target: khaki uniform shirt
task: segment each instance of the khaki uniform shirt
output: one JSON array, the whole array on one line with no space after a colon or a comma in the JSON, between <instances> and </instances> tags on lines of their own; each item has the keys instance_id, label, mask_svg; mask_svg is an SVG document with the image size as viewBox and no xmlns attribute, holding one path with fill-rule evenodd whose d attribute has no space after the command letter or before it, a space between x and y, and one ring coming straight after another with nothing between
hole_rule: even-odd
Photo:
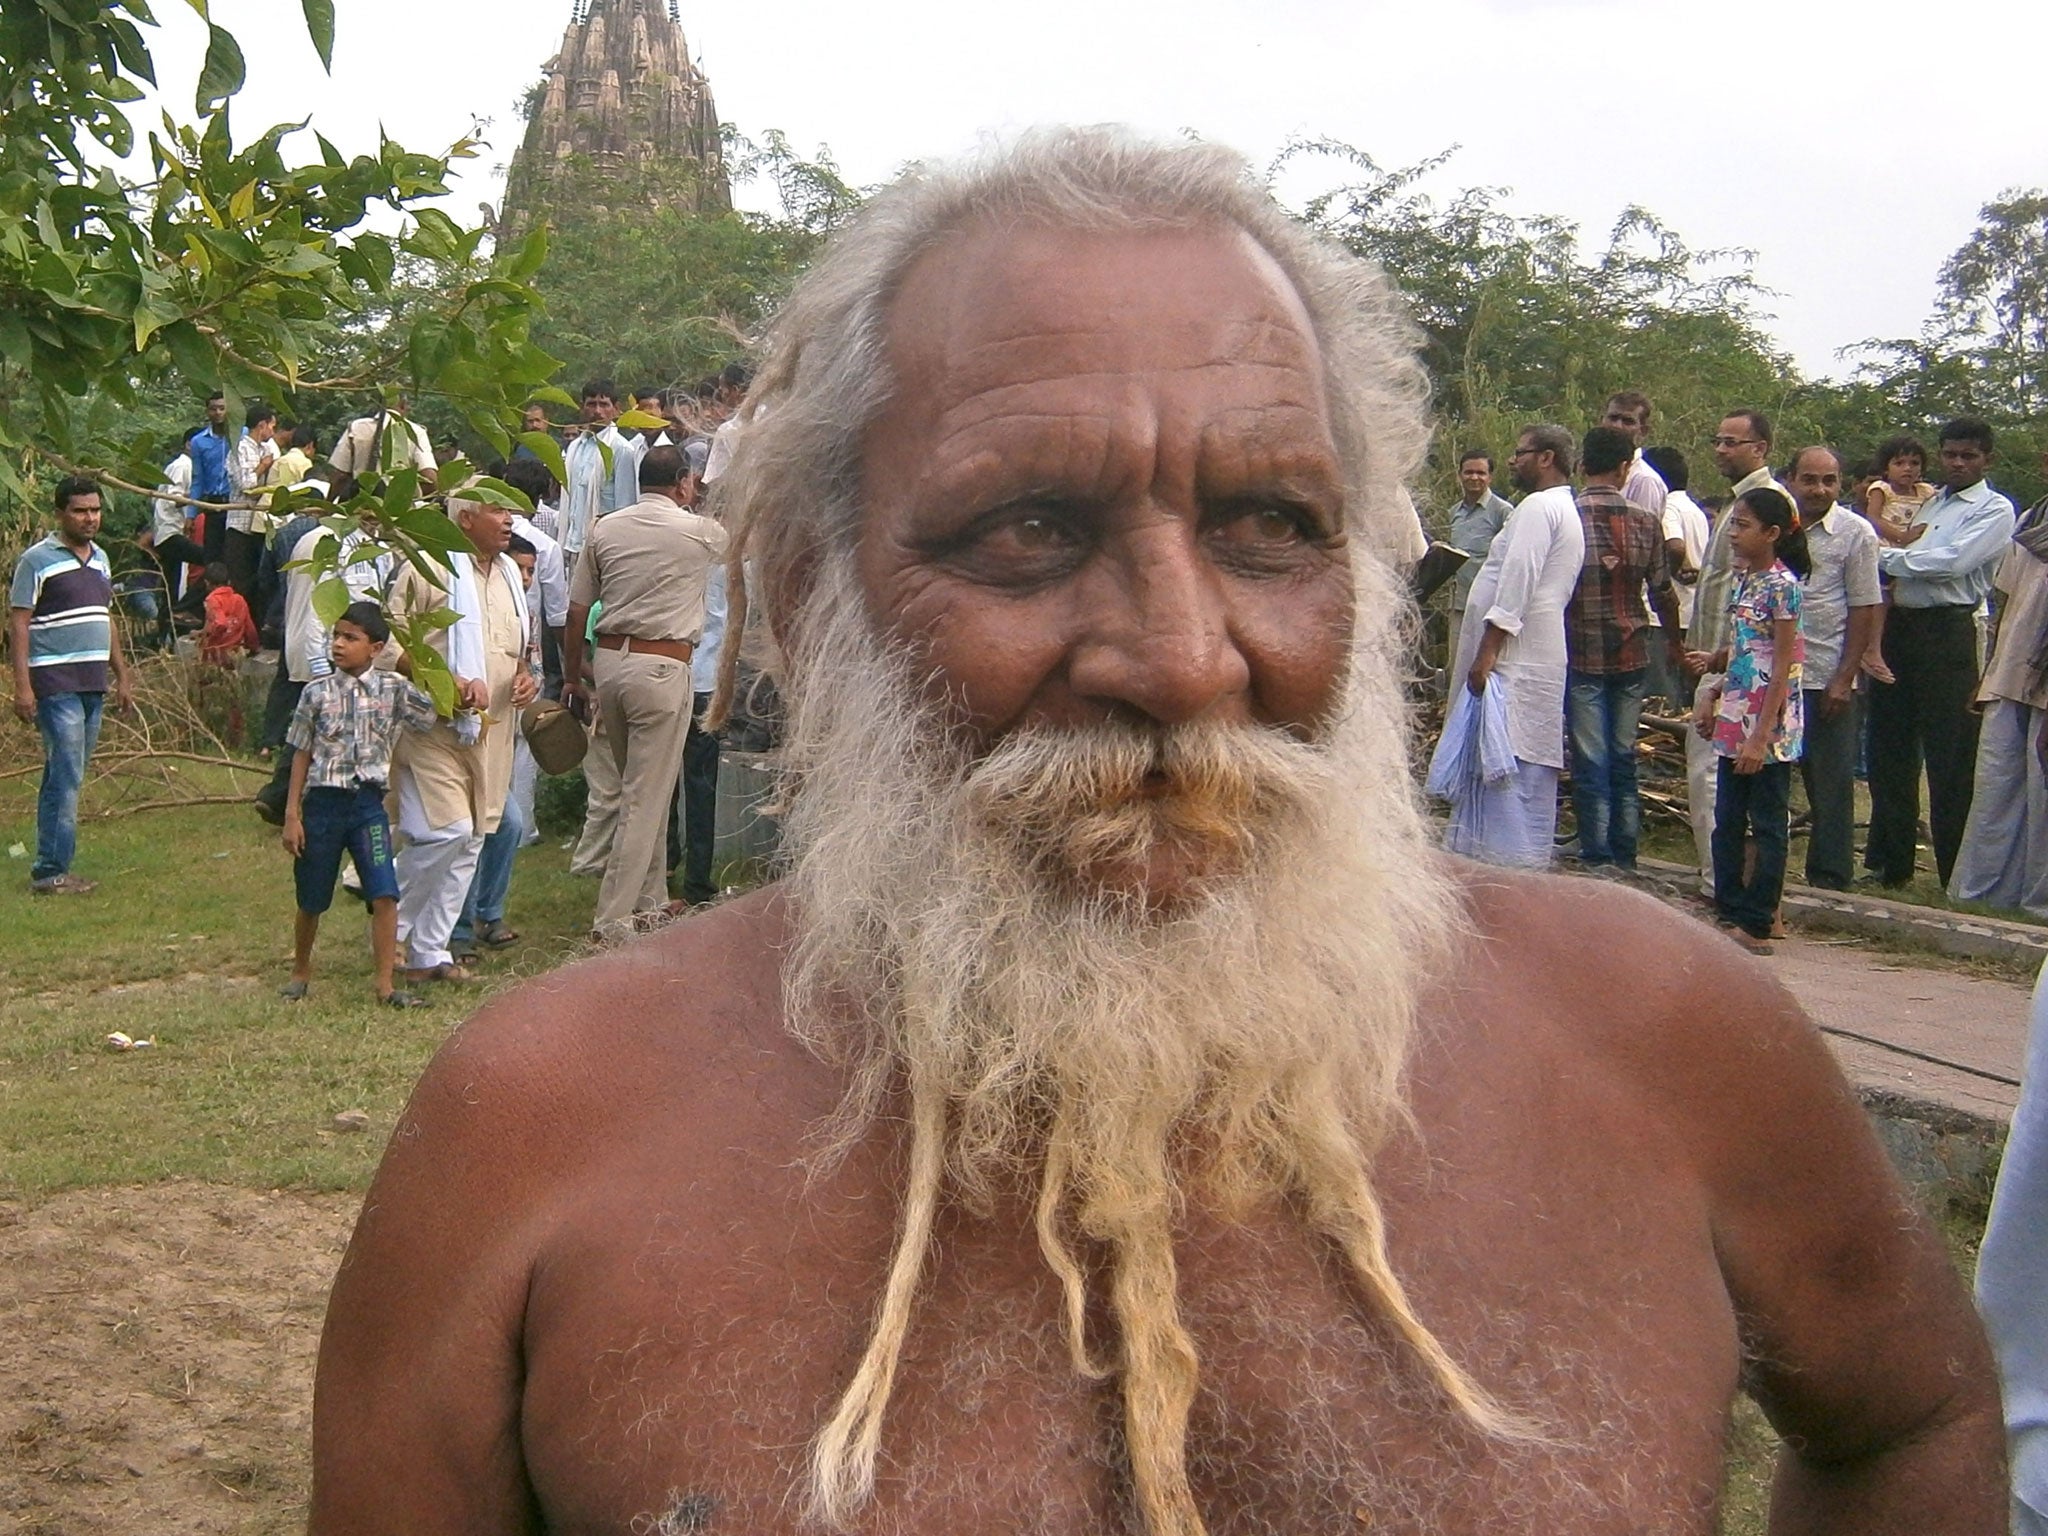
<instances>
[{"instance_id":1,"label":"khaki uniform shirt","mask_svg":"<svg viewBox=\"0 0 2048 1536\"><path fill-rule=\"evenodd\" d=\"M619 509L593 523L571 581L571 605L603 604L597 633L696 643L704 626L708 571L723 558L729 537L719 523L686 510L664 497L645 497L630 506Z\"/></svg>"},{"instance_id":2,"label":"khaki uniform shirt","mask_svg":"<svg viewBox=\"0 0 2048 1536\"><path fill-rule=\"evenodd\" d=\"M513 684L524 663L526 638L520 629L517 604L499 568L477 583L482 604L489 703L476 744L464 745L449 722L440 721L427 733L408 733L401 739L393 761L411 775L430 824L442 828L468 819L475 833L483 836L497 829L510 787L519 715L510 702ZM411 617L447 606L447 595L408 564L396 576L386 602L393 616ZM447 630L436 632L431 643L445 655Z\"/></svg>"}]
</instances>

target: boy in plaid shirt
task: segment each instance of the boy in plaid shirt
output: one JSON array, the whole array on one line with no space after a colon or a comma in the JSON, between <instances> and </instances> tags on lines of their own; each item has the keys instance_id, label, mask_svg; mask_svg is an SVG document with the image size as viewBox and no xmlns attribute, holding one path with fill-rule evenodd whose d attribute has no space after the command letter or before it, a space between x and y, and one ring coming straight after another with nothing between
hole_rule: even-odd
<instances>
[{"instance_id":1,"label":"boy in plaid shirt","mask_svg":"<svg viewBox=\"0 0 2048 1536\"><path fill-rule=\"evenodd\" d=\"M373 662L390 635L388 622L376 603L356 602L336 621L329 650L336 671L305 686L286 739L295 750L282 832L283 847L294 856L297 905L293 970L281 994L294 1002L308 995L312 953L321 915L330 907L343 851L352 855L370 911L377 994L382 1005L405 1008L424 1005L423 997L394 988L398 888L389 823L384 806L392 752L401 728L429 730L437 718L432 699L397 673L374 669Z\"/></svg>"}]
</instances>

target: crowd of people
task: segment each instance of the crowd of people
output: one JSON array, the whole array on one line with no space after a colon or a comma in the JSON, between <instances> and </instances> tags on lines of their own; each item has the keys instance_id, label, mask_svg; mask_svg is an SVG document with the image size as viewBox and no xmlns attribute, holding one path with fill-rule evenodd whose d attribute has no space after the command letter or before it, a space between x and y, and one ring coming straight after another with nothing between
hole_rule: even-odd
<instances>
[{"instance_id":1,"label":"crowd of people","mask_svg":"<svg viewBox=\"0 0 2048 1536\"><path fill-rule=\"evenodd\" d=\"M480 955L520 939L504 914L517 850L538 839L533 797L541 764L529 739L555 742L556 772L582 761L590 793L574 867L601 880L591 931L601 942L643 930L712 899L719 741L700 725L717 677L725 614L724 530L695 509L727 463L750 373L736 362L692 393L645 388L627 401L608 379L591 380L562 449L567 481L559 484L529 440L489 472L526 495L531 517L445 487L440 500L473 547L438 578L407 562L353 556L359 534L336 540L321 517L367 474L411 467L431 492L443 457L400 405L353 420L319 461L313 434L257 402L233 437L223 396L207 400L207 419L176 446L140 541L157 563L155 638L168 644L180 606L194 609L196 651L208 674L271 641L279 652L260 737L273 774L254 799L258 815L281 828L298 873L298 947L286 997L308 995L312 937L341 877L370 908L379 999L396 1007L418 1004L425 983L470 981ZM59 487L57 531L23 557L14 585L16 711L42 723L47 760L32 891L83 894L95 884L72 873L77 799L110 678L128 689L95 483L69 480ZM427 631L457 690L454 717L436 721L392 626L450 609L454 623ZM316 560L324 539L353 606L333 627L315 615ZM554 433L542 406L527 410L523 433ZM622 406L636 410L630 432L616 425ZM301 493L274 513L279 489ZM241 690L228 688L236 726ZM545 720L565 708L575 724Z\"/></svg>"},{"instance_id":2,"label":"crowd of people","mask_svg":"<svg viewBox=\"0 0 2048 1536\"><path fill-rule=\"evenodd\" d=\"M1935 873L1952 897L2048 917L2048 737L2048 499L2021 515L1987 480L1995 445L1988 424L1963 416L1941 426L1934 461L1918 439L1897 435L1862 463L1827 445L1802 446L1773 465L1773 424L1762 411L1738 407L1722 419L1709 447L1730 494L1695 502L1683 452L1650 445L1653 404L1639 392L1622 392L1583 438L1549 423L1523 430L1506 465L1519 505L1496 495L1490 453L1464 453L1448 539L1472 558L1451 587L1451 677L1468 697L1455 701L1432 767L1431 788L1451 801L1448 846L1493 862L1542 868L1555 854L1559 777L1568 766L1577 832L1568 856L1590 871L1635 869L1641 825L1637 734L1648 700L1688 715L1687 802L1702 879L1726 928L1745 947L1768 953L1786 877L1795 769L1806 795L1806 882L1822 889L1903 888L1914 876L1924 771ZM1867 777L1871 811L1860 878L1855 871L1856 779Z\"/></svg>"}]
</instances>

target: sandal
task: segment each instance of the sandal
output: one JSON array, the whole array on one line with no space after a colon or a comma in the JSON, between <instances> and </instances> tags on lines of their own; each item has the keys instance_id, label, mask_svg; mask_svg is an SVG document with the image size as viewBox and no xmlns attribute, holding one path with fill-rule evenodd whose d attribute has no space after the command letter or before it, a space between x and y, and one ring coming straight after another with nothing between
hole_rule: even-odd
<instances>
[{"instance_id":1,"label":"sandal","mask_svg":"<svg viewBox=\"0 0 2048 1536\"><path fill-rule=\"evenodd\" d=\"M430 968L420 969L408 969L406 975L409 980L421 983L435 982L464 984L476 981L478 977L462 965L450 961Z\"/></svg>"},{"instance_id":2,"label":"sandal","mask_svg":"<svg viewBox=\"0 0 2048 1536\"><path fill-rule=\"evenodd\" d=\"M394 988L392 991L382 996L379 1000L381 1006L398 1009L407 1009L427 1006L427 999L417 994Z\"/></svg>"},{"instance_id":3,"label":"sandal","mask_svg":"<svg viewBox=\"0 0 2048 1536\"><path fill-rule=\"evenodd\" d=\"M501 919L480 921L475 928L476 939L485 946L492 948L501 948L518 943L522 937L517 931L512 929Z\"/></svg>"},{"instance_id":4,"label":"sandal","mask_svg":"<svg viewBox=\"0 0 2048 1536\"><path fill-rule=\"evenodd\" d=\"M309 992L309 982L301 980L289 980L280 990L279 995L281 999L294 1002L306 1000Z\"/></svg>"}]
</instances>

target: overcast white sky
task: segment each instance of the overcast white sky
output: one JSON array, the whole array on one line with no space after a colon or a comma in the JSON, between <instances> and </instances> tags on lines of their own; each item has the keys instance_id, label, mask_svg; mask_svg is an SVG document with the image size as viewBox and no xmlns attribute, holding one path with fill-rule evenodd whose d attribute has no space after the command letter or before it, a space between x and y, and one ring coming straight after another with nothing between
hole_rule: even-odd
<instances>
[{"instance_id":1,"label":"overcast white sky","mask_svg":"<svg viewBox=\"0 0 2048 1536\"><path fill-rule=\"evenodd\" d=\"M726 119L751 135L781 127L806 151L827 144L852 182L883 181L901 162L964 150L984 135L1046 122L1126 122L1164 135L1190 129L1265 161L1292 135L1328 135L1361 146L1390 167L1463 145L1432 186L1505 185L1517 211L1565 215L1597 243L1628 202L1647 205L1696 247L1751 247L1778 338L1810 376L1840 372L1835 349L1870 336L1912 335L1930 310L1938 265L1971 231L1978 207L2008 187L2048 185L2048 119L2040 85L2048 44L2045 0L1779 0L1769 5L1662 0L1042 0L997 6L952 0L801 0L717 6L683 0L683 26ZM237 139L303 115L348 153L373 147L378 123L411 149L440 149L487 116L493 145L461 184L460 209L493 202L521 128L514 103L559 44L570 0L340 0L334 78L323 77L292 0L212 0L213 15L243 41L251 82L234 108ZM203 37L187 7L165 0L155 44L167 94L187 118Z\"/></svg>"}]
</instances>

